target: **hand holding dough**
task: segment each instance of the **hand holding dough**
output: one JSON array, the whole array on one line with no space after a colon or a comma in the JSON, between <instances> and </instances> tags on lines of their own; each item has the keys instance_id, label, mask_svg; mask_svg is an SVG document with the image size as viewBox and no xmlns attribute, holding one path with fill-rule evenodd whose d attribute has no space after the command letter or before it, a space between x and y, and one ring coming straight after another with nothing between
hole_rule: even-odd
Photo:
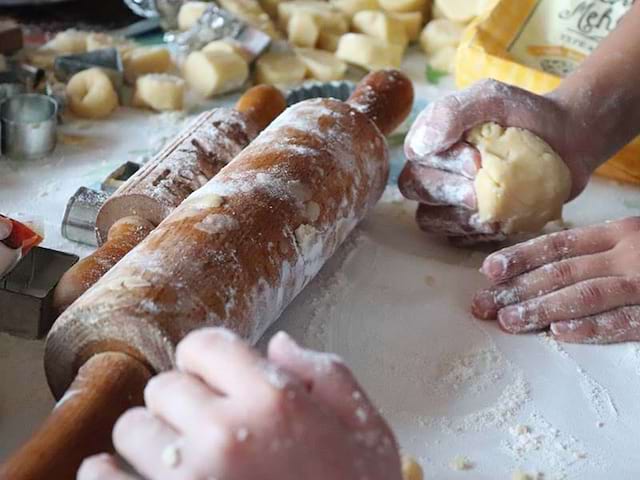
<instances>
[{"instance_id":1,"label":"hand holding dough","mask_svg":"<svg viewBox=\"0 0 640 480\"><path fill-rule=\"evenodd\" d=\"M94 68L82 71L74 75L67 84L66 91L69 101L69 108L75 115L85 118L104 118L117 108L118 104L118 96L107 74L99 68Z\"/></svg>"},{"instance_id":2,"label":"hand holding dough","mask_svg":"<svg viewBox=\"0 0 640 480\"><path fill-rule=\"evenodd\" d=\"M157 111L163 111L180 110L183 108L184 88L184 81L180 78L172 75L164 74L147 74L138 78L136 82L136 89L132 101L132 105L138 107L147 107Z\"/></svg>"}]
</instances>

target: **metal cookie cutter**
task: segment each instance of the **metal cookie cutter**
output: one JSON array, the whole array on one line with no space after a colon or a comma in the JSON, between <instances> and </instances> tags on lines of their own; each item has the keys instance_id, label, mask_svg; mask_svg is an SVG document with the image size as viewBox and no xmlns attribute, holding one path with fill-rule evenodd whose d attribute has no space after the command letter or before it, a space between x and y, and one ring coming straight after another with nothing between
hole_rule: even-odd
<instances>
[{"instance_id":1,"label":"metal cookie cutter","mask_svg":"<svg viewBox=\"0 0 640 480\"><path fill-rule=\"evenodd\" d=\"M134 162L128 161L115 170L102 182L101 187L102 192L104 192L108 195L112 194L134 174L140 169L141 165Z\"/></svg>"},{"instance_id":2,"label":"metal cookie cutter","mask_svg":"<svg viewBox=\"0 0 640 480\"><path fill-rule=\"evenodd\" d=\"M18 75L15 71L10 70L8 71L0 72L0 104L5 98L9 98L24 92L25 88Z\"/></svg>"},{"instance_id":3,"label":"metal cookie cutter","mask_svg":"<svg viewBox=\"0 0 640 480\"><path fill-rule=\"evenodd\" d=\"M41 158L52 152L55 147L57 139L56 133L57 121L57 102L47 95L33 94L20 94L4 100L0 105L1 152L12 159L21 160L28 160Z\"/></svg>"},{"instance_id":4,"label":"metal cookie cutter","mask_svg":"<svg viewBox=\"0 0 640 480\"><path fill-rule=\"evenodd\" d=\"M7 274L0 279L0 330L18 336L29 338L38 338L45 334L50 328L55 318L51 305L54 289L63 274L79 260L78 256L40 247L35 247Z\"/></svg>"},{"instance_id":5,"label":"metal cookie cutter","mask_svg":"<svg viewBox=\"0 0 640 480\"><path fill-rule=\"evenodd\" d=\"M54 73L57 79L62 82L66 82L75 74L83 70L95 67L101 67L112 81L117 90L123 86L123 66L121 57L116 48L107 48L80 54L58 56L54 61Z\"/></svg>"},{"instance_id":6,"label":"metal cookie cutter","mask_svg":"<svg viewBox=\"0 0 640 480\"><path fill-rule=\"evenodd\" d=\"M106 193L98 191L85 187L80 187L76 192L69 200L66 207L62 223L61 230L62 236L72 241L94 246L98 246L95 226L97 215L102 205L108 197Z\"/></svg>"},{"instance_id":7,"label":"metal cookie cutter","mask_svg":"<svg viewBox=\"0 0 640 480\"><path fill-rule=\"evenodd\" d=\"M346 80L342 81L318 82L310 82L289 90L286 95L287 107L305 100L316 98L334 98L342 101L346 101L355 89L355 83Z\"/></svg>"}]
</instances>

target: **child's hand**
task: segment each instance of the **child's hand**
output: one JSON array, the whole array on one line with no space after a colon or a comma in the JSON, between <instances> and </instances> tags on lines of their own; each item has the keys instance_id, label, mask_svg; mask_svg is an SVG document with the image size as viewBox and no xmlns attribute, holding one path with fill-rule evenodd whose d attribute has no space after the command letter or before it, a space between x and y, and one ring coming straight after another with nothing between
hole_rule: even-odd
<instances>
[{"instance_id":1,"label":"child's hand","mask_svg":"<svg viewBox=\"0 0 640 480\"><path fill-rule=\"evenodd\" d=\"M581 193L597 163L592 157L596 151L589 146L593 141L582 139L581 120L572 118L571 110L557 95L540 96L493 80L484 80L463 91L448 96L429 105L419 116L413 125L405 141L405 151L408 161L399 179L400 190L408 198L420 202L417 219L421 229L454 238L461 237L482 240L499 239L499 225L479 222L476 217L477 209L474 179L481 166L480 153L471 145L463 141L465 133L477 125L492 121L507 127L519 127L529 130L550 144L571 170L573 183L571 199Z\"/></svg>"},{"instance_id":2,"label":"child's hand","mask_svg":"<svg viewBox=\"0 0 640 480\"><path fill-rule=\"evenodd\" d=\"M116 449L135 469L147 478L155 479L288 480L366 479L373 480L401 480L401 469L397 444L389 427L371 404L345 365L335 356L302 349L286 334L278 333L270 342L267 360L263 358L229 331L220 329L204 329L188 335L179 345L176 354L177 370L161 374L150 381L145 391L146 408L132 409L123 415L114 427L113 438ZM79 473L79 480L100 478L128 479L111 457L102 455L85 461Z\"/></svg>"},{"instance_id":3,"label":"child's hand","mask_svg":"<svg viewBox=\"0 0 640 480\"><path fill-rule=\"evenodd\" d=\"M505 330L512 333L521 333L550 327L555 338L562 341L581 343L607 343L640 340L640 216L619 221L547 235L525 243L504 249L488 257L483 264L482 271L493 284L491 288L477 293L473 301L472 310L475 316L482 319L497 319Z\"/></svg>"}]
</instances>

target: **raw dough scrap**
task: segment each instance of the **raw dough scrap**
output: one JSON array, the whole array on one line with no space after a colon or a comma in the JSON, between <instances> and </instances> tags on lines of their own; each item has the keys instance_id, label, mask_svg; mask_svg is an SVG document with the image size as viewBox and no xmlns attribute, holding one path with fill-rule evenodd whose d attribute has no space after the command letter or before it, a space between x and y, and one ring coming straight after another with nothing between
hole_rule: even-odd
<instances>
[{"instance_id":1,"label":"raw dough scrap","mask_svg":"<svg viewBox=\"0 0 640 480\"><path fill-rule=\"evenodd\" d=\"M138 107L148 107L158 111L182 110L183 106L184 90L184 80L176 76L165 74L147 74L138 78L136 82L136 89L132 101L132 105Z\"/></svg>"},{"instance_id":2,"label":"raw dough scrap","mask_svg":"<svg viewBox=\"0 0 640 480\"><path fill-rule=\"evenodd\" d=\"M100 68L95 67L76 73L69 81L66 88L67 96L69 100L69 107L72 113L79 117L86 118L103 118L111 114L119 106L119 99L111 81L106 73Z\"/></svg>"},{"instance_id":3,"label":"raw dough scrap","mask_svg":"<svg viewBox=\"0 0 640 480\"><path fill-rule=\"evenodd\" d=\"M221 51L191 52L187 58L183 67L185 79L190 86L201 95L208 98L218 94L229 92L242 86L247 79L249 74L248 64L243 57L235 53Z\"/></svg>"},{"instance_id":4,"label":"raw dough scrap","mask_svg":"<svg viewBox=\"0 0 640 480\"><path fill-rule=\"evenodd\" d=\"M173 65L170 53L166 48L150 47L139 47L125 53L123 57L124 75L126 81L131 84L135 84L136 79L141 75L151 73L165 73L169 71Z\"/></svg>"},{"instance_id":5,"label":"raw dough scrap","mask_svg":"<svg viewBox=\"0 0 640 480\"><path fill-rule=\"evenodd\" d=\"M255 68L256 76L256 83L277 84L292 84L300 82L304 79L307 70L304 64L294 52L270 52L263 55L257 60Z\"/></svg>"},{"instance_id":6,"label":"raw dough scrap","mask_svg":"<svg viewBox=\"0 0 640 480\"><path fill-rule=\"evenodd\" d=\"M420 44L423 50L429 54L433 54L446 47L458 47L464 30L464 26L446 19L436 19L427 24L420 35Z\"/></svg>"},{"instance_id":7,"label":"raw dough scrap","mask_svg":"<svg viewBox=\"0 0 640 480\"><path fill-rule=\"evenodd\" d=\"M546 142L527 130L511 127L505 128L495 123L487 123L471 129L466 139L479 150L482 160L482 166L475 180L480 222L501 222L503 233L528 232L538 232L547 222L561 218L563 204L568 200L571 189L571 177L569 169L559 156Z\"/></svg>"},{"instance_id":8,"label":"raw dough scrap","mask_svg":"<svg viewBox=\"0 0 640 480\"><path fill-rule=\"evenodd\" d=\"M210 4L208 2L198 1L189 1L182 4L179 11L177 20L179 29L183 31L189 30L192 26L196 24L207 8Z\"/></svg>"},{"instance_id":9,"label":"raw dough scrap","mask_svg":"<svg viewBox=\"0 0 640 480\"><path fill-rule=\"evenodd\" d=\"M376 10L379 8L379 4L378 0L330 0L330 4L344 13L350 20L357 12L365 10Z\"/></svg>"},{"instance_id":10,"label":"raw dough scrap","mask_svg":"<svg viewBox=\"0 0 640 480\"><path fill-rule=\"evenodd\" d=\"M399 21L403 24L408 38L412 41L418 40L423 23L423 16L422 12L387 12L387 15L392 18Z\"/></svg>"},{"instance_id":11,"label":"raw dough scrap","mask_svg":"<svg viewBox=\"0 0 640 480\"><path fill-rule=\"evenodd\" d=\"M341 36L336 53L337 57L347 62L360 66L369 70L375 70L387 68L399 68L402 61L404 49L401 45L388 43L378 38L363 34L351 33Z\"/></svg>"},{"instance_id":12,"label":"raw dough scrap","mask_svg":"<svg viewBox=\"0 0 640 480\"><path fill-rule=\"evenodd\" d=\"M298 57L306 67L311 76L316 79L322 81L326 81L339 80L343 78L347 69L347 64L341 60L337 58L331 53L326 51L313 49L302 48L294 50Z\"/></svg>"},{"instance_id":13,"label":"raw dough scrap","mask_svg":"<svg viewBox=\"0 0 640 480\"><path fill-rule=\"evenodd\" d=\"M299 47L306 47L311 48L315 46L318 40L320 29L318 24L312 15L307 12L294 12L288 23L287 29L289 42L293 45Z\"/></svg>"},{"instance_id":14,"label":"raw dough scrap","mask_svg":"<svg viewBox=\"0 0 640 480\"><path fill-rule=\"evenodd\" d=\"M352 26L354 31L372 36L380 39L388 43L397 44L406 47L408 40L406 29L402 22L389 16L382 11L368 10L363 10L355 14L352 20Z\"/></svg>"}]
</instances>

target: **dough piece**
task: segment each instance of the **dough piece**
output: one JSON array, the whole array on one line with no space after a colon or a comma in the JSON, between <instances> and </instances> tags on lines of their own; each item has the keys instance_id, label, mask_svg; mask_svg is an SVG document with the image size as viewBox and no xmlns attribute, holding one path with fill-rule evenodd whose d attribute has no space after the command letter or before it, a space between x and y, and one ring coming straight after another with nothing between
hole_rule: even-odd
<instances>
[{"instance_id":1,"label":"dough piece","mask_svg":"<svg viewBox=\"0 0 640 480\"><path fill-rule=\"evenodd\" d=\"M178 20L178 28L182 31L189 30L192 26L196 24L199 19L210 4L209 2L195 1L187 1L181 5L178 15L177 22Z\"/></svg>"},{"instance_id":2,"label":"dough piece","mask_svg":"<svg viewBox=\"0 0 640 480\"><path fill-rule=\"evenodd\" d=\"M479 220L485 222L501 222L503 233L536 232L543 228L547 222L561 218L563 205L568 200L571 189L571 177L569 169L559 156L549 145L531 132L518 128L505 128L494 123L487 123L470 130L466 139L479 150L482 160L482 166L475 181L479 212Z\"/></svg>"},{"instance_id":3,"label":"dough piece","mask_svg":"<svg viewBox=\"0 0 640 480\"><path fill-rule=\"evenodd\" d=\"M69 29L59 33L51 40L41 47L45 50L53 51L59 54L77 54L87 52L87 45L86 41L88 32L73 29Z\"/></svg>"},{"instance_id":4,"label":"dough piece","mask_svg":"<svg viewBox=\"0 0 640 480\"><path fill-rule=\"evenodd\" d=\"M286 0L258 0L263 10L273 19L277 18L278 14L278 5L283 1L288 1Z\"/></svg>"},{"instance_id":5,"label":"dough piece","mask_svg":"<svg viewBox=\"0 0 640 480\"><path fill-rule=\"evenodd\" d=\"M347 69L347 64L343 61L337 58L332 53L321 50L311 49L296 49L296 53L312 77L321 81L329 81L343 79Z\"/></svg>"},{"instance_id":6,"label":"dough piece","mask_svg":"<svg viewBox=\"0 0 640 480\"><path fill-rule=\"evenodd\" d=\"M424 477L422 468L421 467L414 458L406 455L402 455L401 462L402 460L402 470L403 480L423 480Z\"/></svg>"},{"instance_id":7,"label":"dough piece","mask_svg":"<svg viewBox=\"0 0 640 480\"><path fill-rule=\"evenodd\" d=\"M406 31L407 37L410 41L415 41L419 38L423 24L423 16L422 12L387 12L388 16L402 23Z\"/></svg>"},{"instance_id":8,"label":"dough piece","mask_svg":"<svg viewBox=\"0 0 640 480\"><path fill-rule=\"evenodd\" d=\"M69 102L69 108L77 117L97 119L105 117L112 113L118 106L118 96L109 78L105 72L99 68L92 68L76 73L69 81L66 88L66 92Z\"/></svg>"},{"instance_id":9,"label":"dough piece","mask_svg":"<svg viewBox=\"0 0 640 480\"><path fill-rule=\"evenodd\" d=\"M446 47L458 47L464 30L464 26L446 19L438 19L430 22L425 26L420 36L420 44L423 50L429 54L433 54Z\"/></svg>"},{"instance_id":10,"label":"dough piece","mask_svg":"<svg viewBox=\"0 0 640 480\"><path fill-rule=\"evenodd\" d=\"M330 0L330 5L341 11L351 20L356 13L361 11L368 10L378 10L380 7L378 0Z\"/></svg>"},{"instance_id":11,"label":"dough piece","mask_svg":"<svg viewBox=\"0 0 640 480\"><path fill-rule=\"evenodd\" d=\"M89 32L86 37L86 50L91 51L109 48L115 48L122 54L135 48L137 44L127 39L119 37L114 37L104 33L96 32Z\"/></svg>"},{"instance_id":12,"label":"dough piece","mask_svg":"<svg viewBox=\"0 0 640 480\"><path fill-rule=\"evenodd\" d=\"M282 28L286 29L289 21L295 12L302 12L310 14L315 20L321 31L331 32L337 34L343 34L347 32L349 27L347 17L339 10L333 7L327 2L312 0L298 0L294 1L279 3L278 12L279 22Z\"/></svg>"},{"instance_id":13,"label":"dough piece","mask_svg":"<svg viewBox=\"0 0 640 480\"><path fill-rule=\"evenodd\" d=\"M390 17L382 11L367 10L356 13L352 20L353 29L357 32L363 33L380 39L388 43L401 45L403 47L407 46L408 40L405 27L403 23Z\"/></svg>"},{"instance_id":14,"label":"dough piece","mask_svg":"<svg viewBox=\"0 0 640 480\"><path fill-rule=\"evenodd\" d=\"M282 38L271 18L263 9L257 0L218 0L219 5L230 12L235 16L249 24L261 30L272 38L277 39Z\"/></svg>"},{"instance_id":15,"label":"dough piece","mask_svg":"<svg viewBox=\"0 0 640 480\"><path fill-rule=\"evenodd\" d=\"M392 12L425 12L427 4L427 0L379 0L381 6L384 10Z\"/></svg>"},{"instance_id":16,"label":"dough piece","mask_svg":"<svg viewBox=\"0 0 640 480\"><path fill-rule=\"evenodd\" d=\"M256 73L256 82L270 84L291 84L301 82L304 78L306 74L306 68L303 62L294 53L286 52L270 52L263 55L257 60L255 69Z\"/></svg>"},{"instance_id":17,"label":"dough piece","mask_svg":"<svg viewBox=\"0 0 640 480\"><path fill-rule=\"evenodd\" d=\"M166 48L150 47L138 47L125 54L123 59L124 75L126 81L131 84L135 84L136 79L142 75L152 73L167 73L173 66L170 53Z\"/></svg>"},{"instance_id":18,"label":"dough piece","mask_svg":"<svg viewBox=\"0 0 640 480\"><path fill-rule=\"evenodd\" d=\"M136 82L136 89L132 101L132 105L136 107L147 107L157 111L163 111L180 110L183 108L184 88L184 80L176 76L165 74L147 74L138 78Z\"/></svg>"},{"instance_id":19,"label":"dough piece","mask_svg":"<svg viewBox=\"0 0 640 480\"><path fill-rule=\"evenodd\" d=\"M208 98L218 94L225 93L240 87L246 82L249 74L248 64L243 57L235 53L215 51L207 52L193 52L187 56L184 66L184 78L190 86L201 95Z\"/></svg>"},{"instance_id":20,"label":"dough piece","mask_svg":"<svg viewBox=\"0 0 640 480\"><path fill-rule=\"evenodd\" d=\"M337 49L341 36L342 35L336 34L331 32L321 31L318 38L317 47L320 49L331 52L335 52Z\"/></svg>"},{"instance_id":21,"label":"dough piece","mask_svg":"<svg viewBox=\"0 0 640 480\"><path fill-rule=\"evenodd\" d=\"M363 34L349 33L342 36L339 42L336 54L338 58L350 63L357 65L369 70L375 70L389 68L399 68L402 61L404 49L401 45L388 43L375 37Z\"/></svg>"},{"instance_id":22,"label":"dough piece","mask_svg":"<svg viewBox=\"0 0 640 480\"><path fill-rule=\"evenodd\" d=\"M464 471L472 469L473 465L471 461L466 457L458 455L451 461L449 465L452 470L460 471Z\"/></svg>"},{"instance_id":23,"label":"dough piece","mask_svg":"<svg viewBox=\"0 0 640 480\"><path fill-rule=\"evenodd\" d=\"M201 51L206 52L219 52L234 53L244 58L247 63L250 63L252 58L250 53L242 48L238 43L230 39L226 39L224 40L218 40L210 42L206 46L201 49Z\"/></svg>"},{"instance_id":24,"label":"dough piece","mask_svg":"<svg viewBox=\"0 0 640 480\"><path fill-rule=\"evenodd\" d=\"M307 47L311 48L315 46L318 40L320 29L314 18L309 12L295 12L291 17L288 23L287 32L288 30L288 40L292 45L300 47Z\"/></svg>"},{"instance_id":25,"label":"dough piece","mask_svg":"<svg viewBox=\"0 0 640 480\"><path fill-rule=\"evenodd\" d=\"M438 9L438 14L452 21L463 23L468 23L481 13L485 4L485 0L435 0L434 9Z\"/></svg>"},{"instance_id":26,"label":"dough piece","mask_svg":"<svg viewBox=\"0 0 640 480\"><path fill-rule=\"evenodd\" d=\"M447 46L437 51L429 57L429 65L435 69L454 74L455 72L457 48L455 47Z\"/></svg>"}]
</instances>

